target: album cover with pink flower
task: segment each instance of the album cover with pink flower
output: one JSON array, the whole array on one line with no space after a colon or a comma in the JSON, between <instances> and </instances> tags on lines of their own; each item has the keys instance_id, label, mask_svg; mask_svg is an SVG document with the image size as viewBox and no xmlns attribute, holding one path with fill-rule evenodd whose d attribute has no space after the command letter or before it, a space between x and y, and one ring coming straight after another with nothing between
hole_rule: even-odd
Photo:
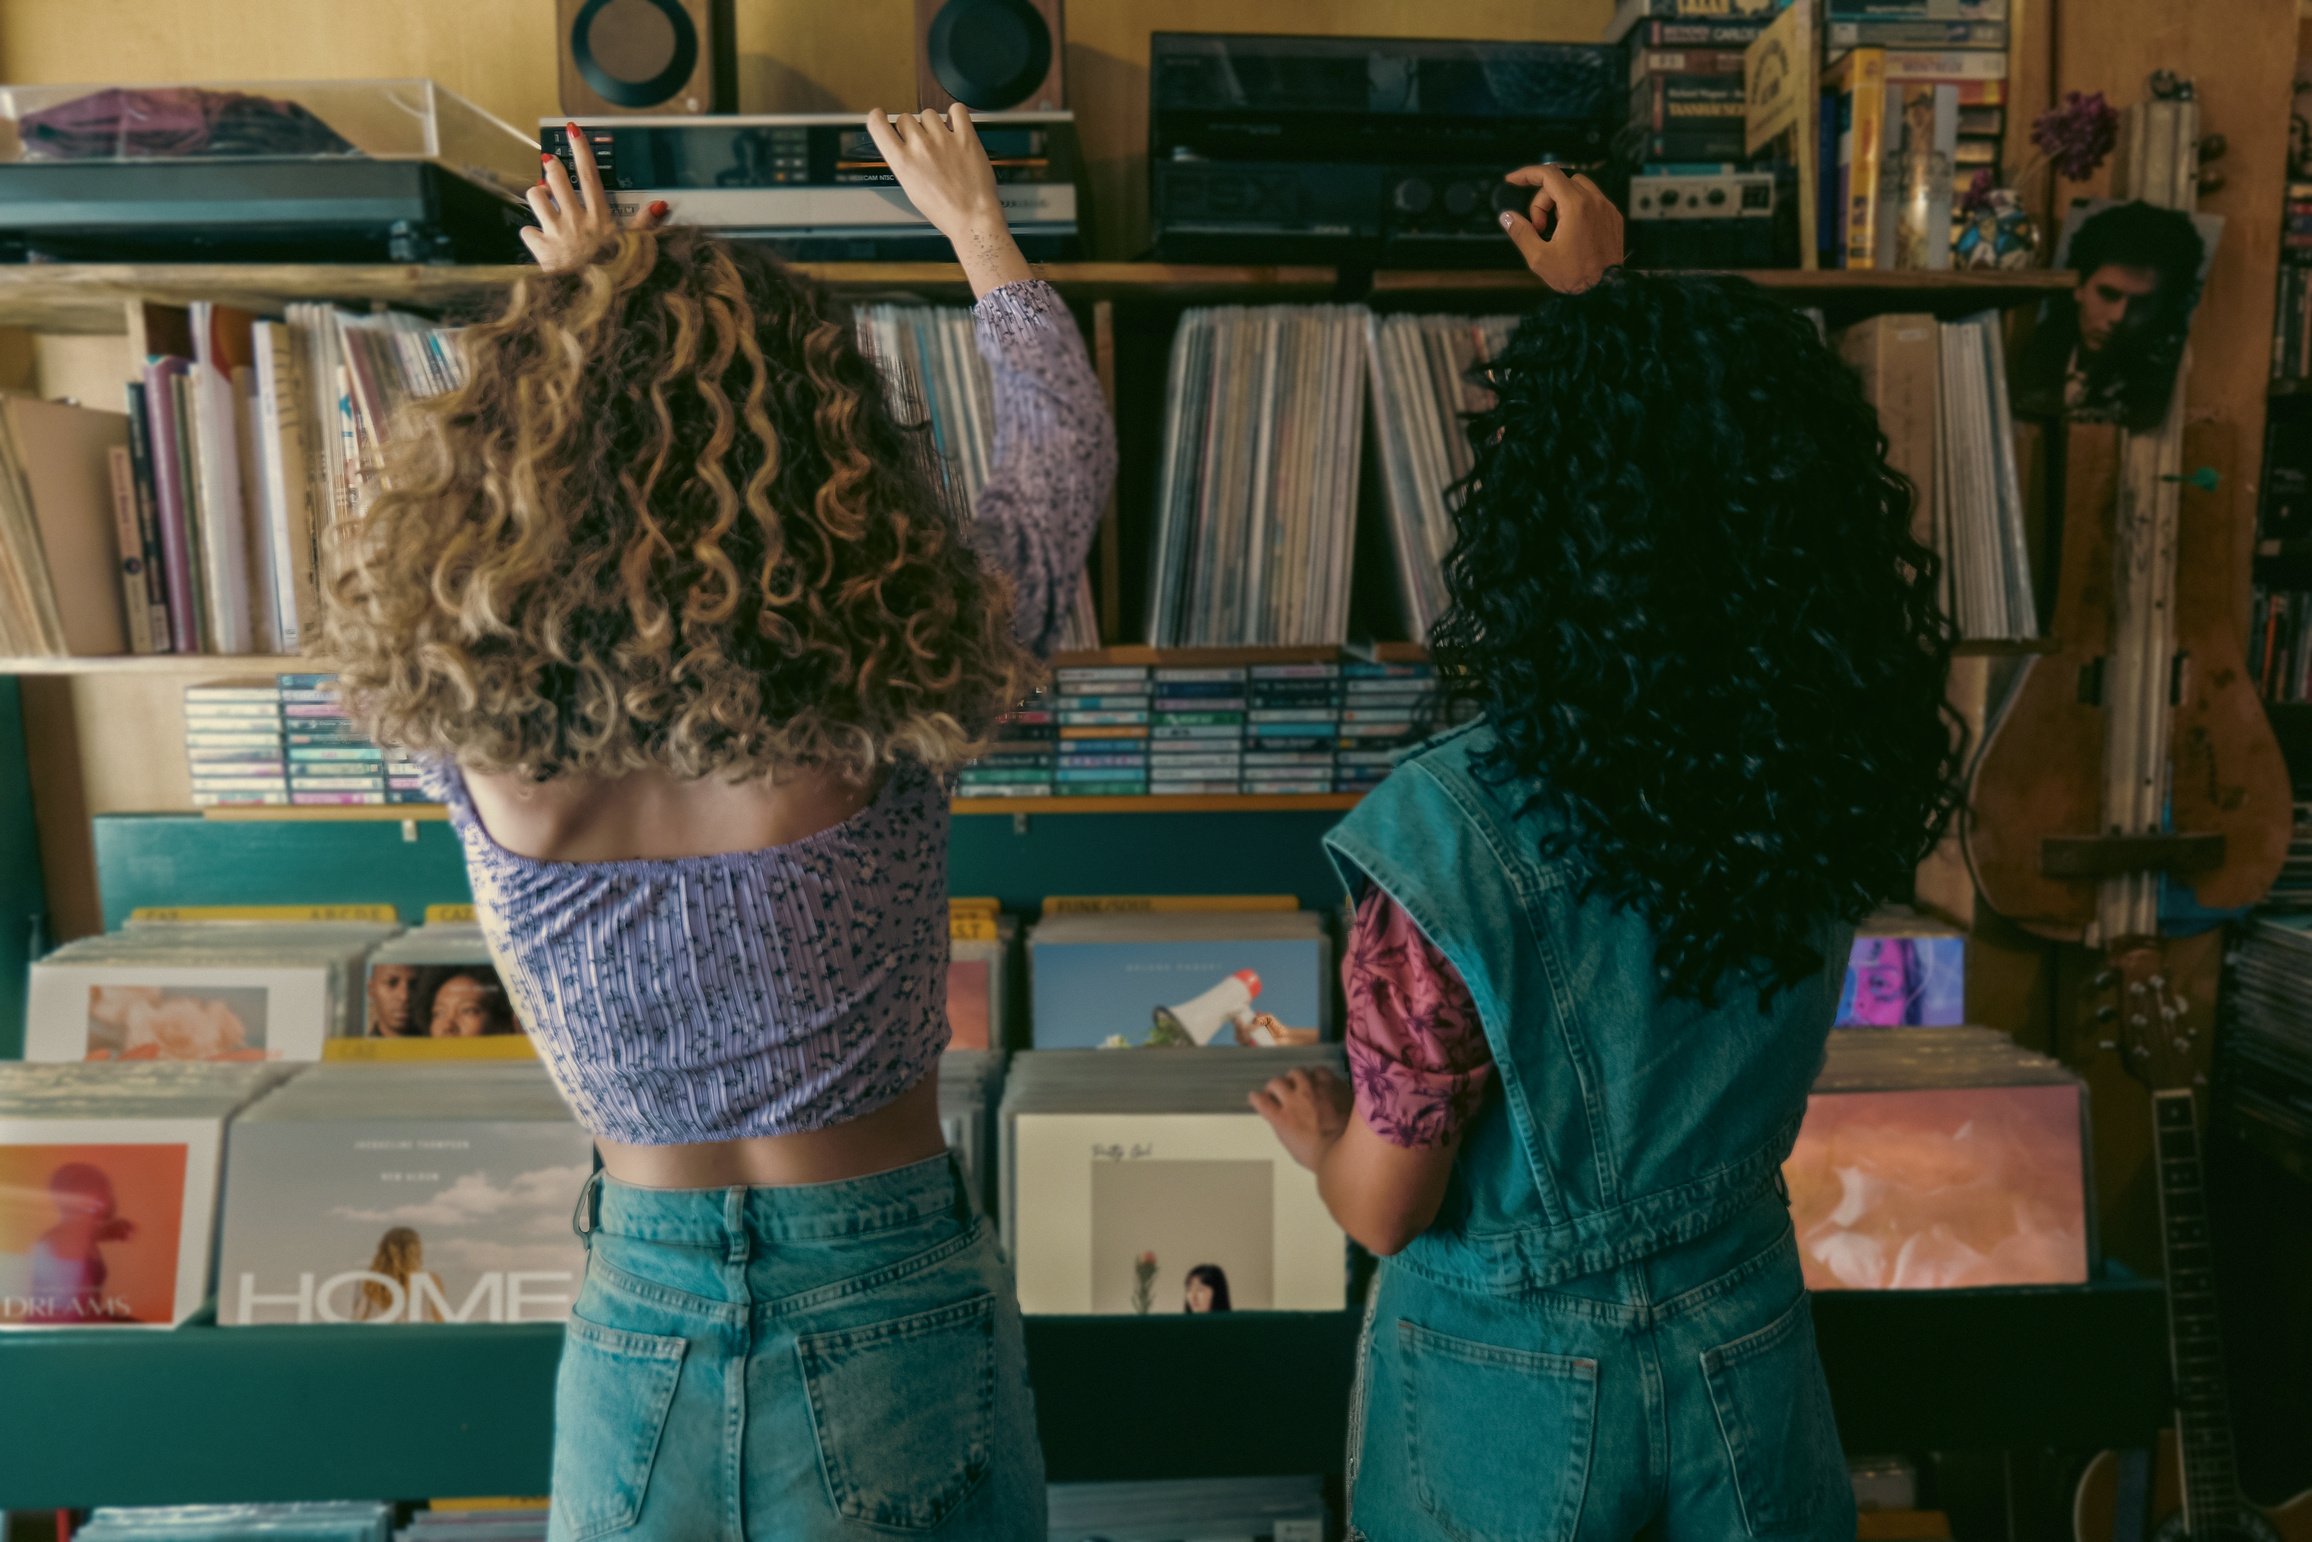
<instances>
[{"instance_id":1,"label":"album cover with pink flower","mask_svg":"<svg viewBox=\"0 0 2312 1542\"><path fill-rule=\"evenodd\" d=\"M26 1060L317 1061L337 1015L329 967L204 966L185 963L141 965L44 961L31 969L25 1054Z\"/></svg>"}]
</instances>

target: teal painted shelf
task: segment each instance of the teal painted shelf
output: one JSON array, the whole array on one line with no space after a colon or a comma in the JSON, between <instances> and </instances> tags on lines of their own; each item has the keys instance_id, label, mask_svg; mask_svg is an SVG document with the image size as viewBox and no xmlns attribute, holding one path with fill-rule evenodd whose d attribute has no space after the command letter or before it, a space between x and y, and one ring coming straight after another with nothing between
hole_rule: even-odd
<instances>
[{"instance_id":1,"label":"teal painted shelf","mask_svg":"<svg viewBox=\"0 0 2312 1542\"><path fill-rule=\"evenodd\" d=\"M131 1503L535 1494L547 1486L556 1327L431 1326L222 1329L198 1323L173 1332L39 1331L0 1336L0 1511ZM2119 1278L2082 1288L1820 1295L1815 1324L1845 1440L1852 1450L2051 1448L2085 1450L2145 1442L2164 1420L2164 1303L2157 1283ZM1220 1318L1030 1318L1028 1343L1048 1467L1054 1482L1342 1471L1357 1325L1353 1314L1243 1314Z\"/></svg>"}]
</instances>

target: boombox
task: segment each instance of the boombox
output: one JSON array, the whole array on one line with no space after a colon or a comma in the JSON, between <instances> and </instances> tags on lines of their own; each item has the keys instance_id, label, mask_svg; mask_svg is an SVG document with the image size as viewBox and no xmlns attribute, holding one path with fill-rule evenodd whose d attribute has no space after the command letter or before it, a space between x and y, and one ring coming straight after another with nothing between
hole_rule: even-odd
<instances>
[{"instance_id":1,"label":"boombox","mask_svg":"<svg viewBox=\"0 0 2312 1542\"><path fill-rule=\"evenodd\" d=\"M1155 255L1162 260L1513 265L1519 259L1497 225L1501 209L1522 206L1530 194L1501 181L1507 171L1546 159L1587 166L1603 159L1618 106L1616 53L1600 46L1158 33L1151 38L1149 155Z\"/></svg>"}]
</instances>

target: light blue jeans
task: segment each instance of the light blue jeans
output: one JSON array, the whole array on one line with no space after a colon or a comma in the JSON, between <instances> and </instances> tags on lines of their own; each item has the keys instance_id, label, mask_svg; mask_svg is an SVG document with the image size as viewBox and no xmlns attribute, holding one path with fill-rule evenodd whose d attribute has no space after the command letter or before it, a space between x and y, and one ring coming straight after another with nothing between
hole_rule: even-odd
<instances>
[{"instance_id":1,"label":"light blue jeans","mask_svg":"<svg viewBox=\"0 0 2312 1542\"><path fill-rule=\"evenodd\" d=\"M1045 1536L1044 1476L1013 1281L985 1222L974 1213L951 1159L942 1158L872 1177L804 1187L670 1191L635 1188L598 1176L581 1196L575 1223L589 1244L588 1273L568 1326L557 1386L550 1539L589 1542L607 1538L805 1542L918 1534L960 1542Z\"/></svg>"},{"instance_id":2,"label":"light blue jeans","mask_svg":"<svg viewBox=\"0 0 2312 1542\"><path fill-rule=\"evenodd\" d=\"M1857 1526L1852 1492L1820 1366L1794 1241L1783 1202L1773 1196L1706 1237L1631 1266L1520 1296L1489 1296L1445 1285L1400 1266L1383 1265L1369 1307L1351 1435L1351 1536L1377 1542L1629 1542L1852 1541Z\"/></svg>"}]
</instances>

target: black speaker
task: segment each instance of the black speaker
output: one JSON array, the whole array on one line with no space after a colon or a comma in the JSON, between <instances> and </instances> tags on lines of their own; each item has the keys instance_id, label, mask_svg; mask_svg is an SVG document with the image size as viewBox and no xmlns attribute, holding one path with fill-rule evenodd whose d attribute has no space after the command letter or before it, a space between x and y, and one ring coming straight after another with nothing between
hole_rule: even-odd
<instances>
[{"instance_id":1,"label":"black speaker","mask_svg":"<svg viewBox=\"0 0 2312 1542\"><path fill-rule=\"evenodd\" d=\"M1062 0L917 0L919 106L942 109L959 100L974 111L1057 110L1064 107Z\"/></svg>"},{"instance_id":2,"label":"black speaker","mask_svg":"<svg viewBox=\"0 0 2312 1542\"><path fill-rule=\"evenodd\" d=\"M734 105L735 50L731 38L729 0L557 0L561 111L573 117L629 113L679 114L727 111Z\"/></svg>"}]
</instances>

